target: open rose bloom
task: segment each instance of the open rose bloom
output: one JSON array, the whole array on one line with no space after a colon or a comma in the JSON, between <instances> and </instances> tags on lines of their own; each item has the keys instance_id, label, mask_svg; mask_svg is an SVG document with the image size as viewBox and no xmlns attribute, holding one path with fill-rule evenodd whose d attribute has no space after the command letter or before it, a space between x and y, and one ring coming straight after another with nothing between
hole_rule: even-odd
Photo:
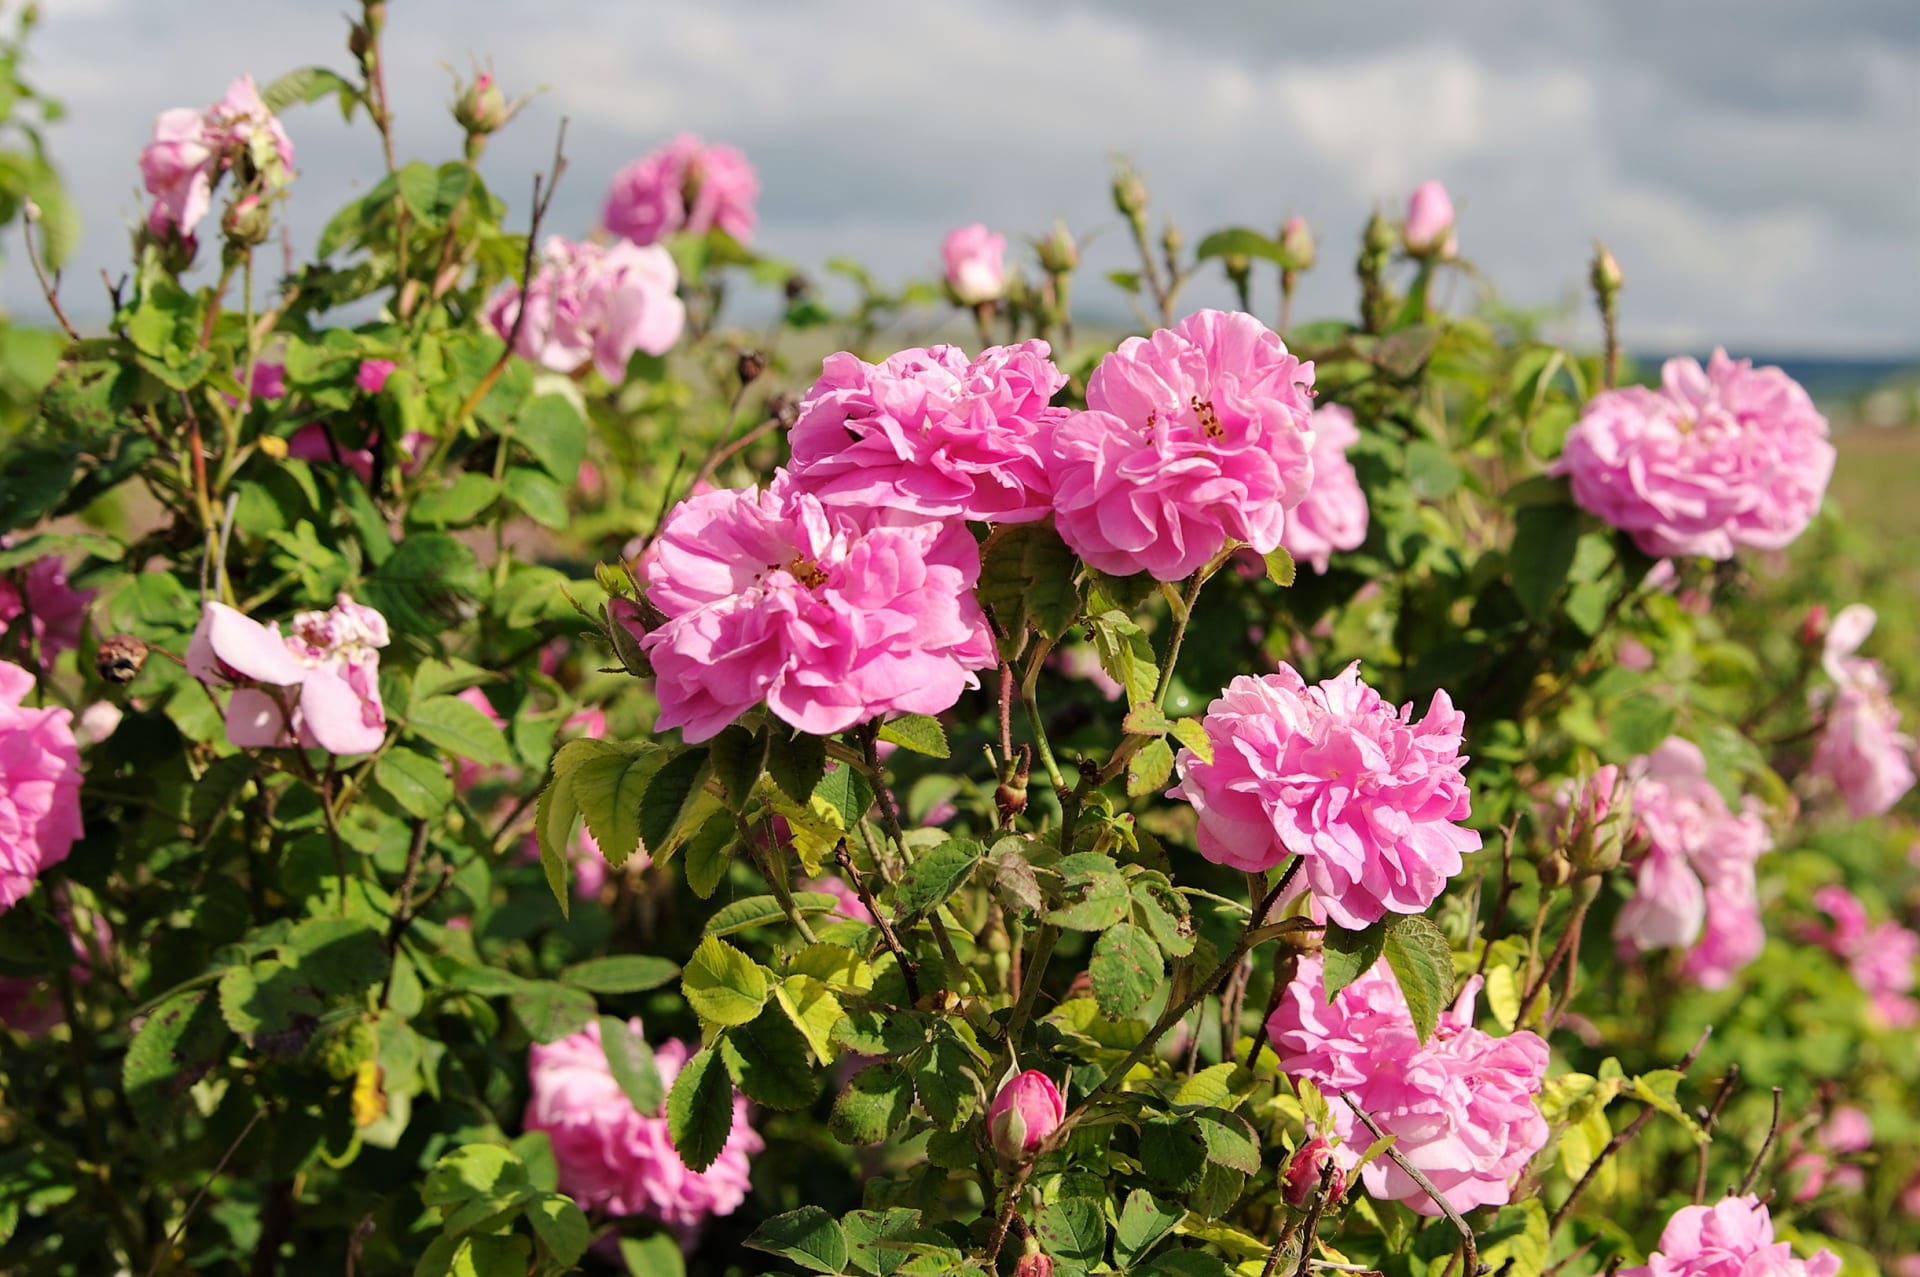
<instances>
[{"instance_id":1,"label":"open rose bloom","mask_svg":"<svg viewBox=\"0 0 1920 1277\"><path fill-rule=\"evenodd\" d=\"M508 283L489 301L485 317L502 339L510 339L519 323L514 353L558 372L573 373L591 361L605 379L618 384L634 351L663 355L679 338L685 322L685 306L677 295L678 271L666 249L623 241L608 245L571 241L557 235L546 240L536 275L524 289Z\"/></svg>"},{"instance_id":2,"label":"open rose bloom","mask_svg":"<svg viewBox=\"0 0 1920 1277\"><path fill-rule=\"evenodd\" d=\"M1097 366L1087 385L1088 410L1070 415L1052 431L1049 462L1058 531L1069 547L1092 567L1119 577L1146 571L1159 581L1180 581L1217 556L1230 538L1267 554L1282 544L1289 512L1306 498L1313 481L1312 366L1293 357L1277 335L1245 313L1203 310L1146 338L1129 337Z\"/></svg>"},{"instance_id":3,"label":"open rose bloom","mask_svg":"<svg viewBox=\"0 0 1920 1277\"><path fill-rule=\"evenodd\" d=\"M1358 549L1365 541L1369 524L1369 508L1354 468L1346 457L1346 450L1361 439L1351 411L1332 403L1314 409L1311 419L1314 441L1311 453L1313 471L1311 485L1304 498L1287 518L1280 543L1296 561L1310 565L1315 572L1324 574L1329 569L1332 552Z\"/></svg>"},{"instance_id":4,"label":"open rose bloom","mask_svg":"<svg viewBox=\"0 0 1920 1277\"><path fill-rule=\"evenodd\" d=\"M1814 891L1812 904L1831 919L1830 927L1815 930L1807 937L1846 962L1856 983L1869 998L1874 1018L1887 1028L1900 1029L1920 1024L1920 1002L1911 993L1920 981L1915 965L1920 963L1920 935L1892 920L1871 924L1864 904L1843 886L1831 884Z\"/></svg>"},{"instance_id":5,"label":"open rose bloom","mask_svg":"<svg viewBox=\"0 0 1920 1277\"><path fill-rule=\"evenodd\" d=\"M743 244L750 242L756 222L755 204L761 185L745 155L734 147L707 143L685 132L652 153L620 169L613 177L604 207L603 222L609 231L637 245L651 245L681 230L700 235L717 228Z\"/></svg>"},{"instance_id":6,"label":"open rose bloom","mask_svg":"<svg viewBox=\"0 0 1920 1277\"><path fill-rule=\"evenodd\" d=\"M225 719L229 741L240 748L320 748L337 755L365 754L378 749L385 737L386 721L378 685L378 650L390 641L382 614L341 595L333 609L296 614L286 635L218 602L207 602L185 657L188 671L210 687L231 687Z\"/></svg>"},{"instance_id":7,"label":"open rose bloom","mask_svg":"<svg viewBox=\"0 0 1920 1277\"><path fill-rule=\"evenodd\" d=\"M1725 1197L1710 1205L1689 1205L1677 1210L1663 1229L1657 1250L1649 1256L1647 1265L1622 1269L1620 1277L1836 1277L1842 1264L1838 1257L1824 1248L1805 1260L1797 1258L1787 1242L1776 1242L1769 1208L1752 1195Z\"/></svg>"},{"instance_id":8,"label":"open rose bloom","mask_svg":"<svg viewBox=\"0 0 1920 1277\"><path fill-rule=\"evenodd\" d=\"M1733 360L1717 349L1705 368L1689 357L1667 360L1659 389L1628 387L1596 395L1568 435L1552 473L1570 476L1575 501L1613 526L1630 533L1643 551L1654 556L1697 555L1726 560L1741 546L1778 550L1796 539L1818 510L1836 460L1826 422L1803 389L1780 369Z\"/></svg>"},{"instance_id":9,"label":"open rose bloom","mask_svg":"<svg viewBox=\"0 0 1920 1277\"><path fill-rule=\"evenodd\" d=\"M69 585L64 564L58 556L48 555L23 568L0 575L0 634L18 623L29 623L41 666L49 666L59 653L77 648L92 592L75 590Z\"/></svg>"},{"instance_id":10,"label":"open rose bloom","mask_svg":"<svg viewBox=\"0 0 1920 1277\"><path fill-rule=\"evenodd\" d=\"M942 245L945 279L953 298L962 305L973 306L995 301L1006 292L1006 275L1004 263L1005 237L991 232L984 224L973 224L949 232Z\"/></svg>"},{"instance_id":11,"label":"open rose bloom","mask_svg":"<svg viewBox=\"0 0 1920 1277\"><path fill-rule=\"evenodd\" d=\"M1901 713L1891 700L1887 678L1879 662L1856 655L1877 622L1877 614L1868 606L1854 603L1835 616L1824 637L1823 666L1832 683L1831 689L1815 689L1810 695L1815 710L1824 710L1825 722L1807 767L1807 778L1841 795L1851 815L1857 819L1885 815L1915 783L1915 739L1900 731Z\"/></svg>"},{"instance_id":12,"label":"open rose bloom","mask_svg":"<svg viewBox=\"0 0 1920 1277\"><path fill-rule=\"evenodd\" d=\"M68 710L56 707L38 708L25 703L35 686L33 675L16 665L0 660L0 913L10 908L29 893L43 870L65 860L82 831L80 803L81 763Z\"/></svg>"},{"instance_id":13,"label":"open rose bloom","mask_svg":"<svg viewBox=\"0 0 1920 1277\"><path fill-rule=\"evenodd\" d=\"M223 173L237 170L237 181L258 181L270 188L285 185L293 176L294 146L277 117L266 107L250 74L234 81L219 102L204 110L176 107L157 116L152 137L139 159L146 190L156 198L146 222L155 235L189 237L211 208L212 192Z\"/></svg>"}]
</instances>

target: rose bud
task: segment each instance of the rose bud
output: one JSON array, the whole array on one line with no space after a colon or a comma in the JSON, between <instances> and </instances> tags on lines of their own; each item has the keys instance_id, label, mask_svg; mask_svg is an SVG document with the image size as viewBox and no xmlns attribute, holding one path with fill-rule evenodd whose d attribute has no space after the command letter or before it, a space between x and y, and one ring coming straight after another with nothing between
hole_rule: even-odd
<instances>
[{"instance_id":1,"label":"rose bud","mask_svg":"<svg viewBox=\"0 0 1920 1277\"><path fill-rule=\"evenodd\" d=\"M1333 1167L1328 1183L1329 1198L1338 1199L1345 1192L1346 1174L1334 1159L1333 1148L1324 1137L1316 1136L1298 1149L1289 1160L1281 1176L1283 1197L1288 1204L1296 1208L1305 1209L1318 1191L1324 1167L1331 1162Z\"/></svg>"},{"instance_id":2,"label":"rose bud","mask_svg":"<svg viewBox=\"0 0 1920 1277\"><path fill-rule=\"evenodd\" d=\"M1316 247L1314 237L1304 218L1296 216L1287 220L1281 229L1280 242L1281 251L1287 269L1298 271L1309 270L1316 262Z\"/></svg>"},{"instance_id":3,"label":"rose bud","mask_svg":"<svg viewBox=\"0 0 1920 1277\"><path fill-rule=\"evenodd\" d=\"M1015 1277L1053 1277L1054 1263L1052 1259L1038 1248L1037 1242L1029 1241L1029 1248L1017 1261Z\"/></svg>"},{"instance_id":4,"label":"rose bud","mask_svg":"<svg viewBox=\"0 0 1920 1277\"><path fill-rule=\"evenodd\" d=\"M1425 257L1444 253L1453 227L1455 213L1449 194L1439 181L1427 181L1416 188L1410 198L1402 232L1402 240L1407 252L1412 256Z\"/></svg>"},{"instance_id":5,"label":"rose bud","mask_svg":"<svg viewBox=\"0 0 1920 1277\"><path fill-rule=\"evenodd\" d=\"M996 1150L1009 1161L1021 1161L1031 1156L1047 1138L1057 1130L1065 1116L1064 1102L1054 1082L1040 1071L1027 1070L1004 1084L992 1103L988 1119L990 1136Z\"/></svg>"}]
</instances>

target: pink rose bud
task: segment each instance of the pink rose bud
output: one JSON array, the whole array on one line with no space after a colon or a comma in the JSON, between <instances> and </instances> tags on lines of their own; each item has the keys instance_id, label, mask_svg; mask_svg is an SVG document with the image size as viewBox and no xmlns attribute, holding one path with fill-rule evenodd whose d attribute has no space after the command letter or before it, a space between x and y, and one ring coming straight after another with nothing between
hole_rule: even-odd
<instances>
[{"instance_id":1,"label":"pink rose bud","mask_svg":"<svg viewBox=\"0 0 1920 1277\"><path fill-rule=\"evenodd\" d=\"M227 243L238 250L264 243L271 231L271 216L269 208L257 194L247 194L234 202L227 210L222 220L222 233Z\"/></svg>"},{"instance_id":2,"label":"pink rose bud","mask_svg":"<svg viewBox=\"0 0 1920 1277\"><path fill-rule=\"evenodd\" d=\"M1050 1257L1038 1249L1036 1243L1035 1248L1023 1254L1016 1264L1016 1277L1053 1277L1054 1263Z\"/></svg>"},{"instance_id":3,"label":"pink rose bud","mask_svg":"<svg viewBox=\"0 0 1920 1277\"><path fill-rule=\"evenodd\" d=\"M1310 269L1316 261L1316 245L1311 231L1303 217L1295 216L1287 220L1281 230L1280 245L1287 269L1298 271Z\"/></svg>"},{"instance_id":4,"label":"pink rose bud","mask_svg":"<svg viewBox=\"0 0 1920 1277\"><path fill-rule=\"evenodd\" d=\"M514 112L489 73L480 72L472 84L465 87L457 99L453 111L455 120L469 134L483 135L492 133L502 127Z\"/></svg>"},{"instance_id":5,"label":"pink rose bud","mask_svg":"<svg viewBox=\"0 0 1920 1277\"><path fill-rule=\"evenodd\" d=\"M1332 1147L1324 1137L1316 1136L1293 1154L1282 1175L1283 1196L1289 1205L1304 1209L1318 1192L1323 1168L1332 1161L1333 1167L1328 1183L1330 1198L1337 1199L1344 1193L1346 1184L1345 1172L1335 1161Z\"/></svg>"},{"instance_id":6,"label":"pink rose bud","mask_svg":"<svg viewBox=\"0 0 1920 1277\"><path fill-rule=\"evenodd\" d=\"M1617 260L1603 242L1596 241L1596 249L1591 269L1591 284L1596 292L1607 297L1618 292L1623 282L1623 275Z\"/></svg>"},{"instance_id":7,"label":"pink rose bud","mask_svg":"<svg viewBox=\"0 0 1920 1277\"><path fill-rule=\"evenodd\" d=\"M989 230L985 225L977 223L951 231L943 243L946 281L955 300L962 305L973 306L997 300L1006 292L1007 282L1004 261L1005 238Z\"/></svg>"},{"instance_id":8,"label":"pink rose bud","mask_svg":"<svg viewBox=\"0 0 1920 1277\"><path fill-rule=\"evenodd\" d=\"M1049 235L1037 243L1039 260L1044 270L1051 274L1064 274L1077 268L1080 258L1078 246L1064 220L1057 219Z\"/></svg>"},{"instance_id":9,"label":"pink rose bud","mask_svg":"<svg viewBox=\"0 0 1920 1277\"><path fill-rule=\"evenodd\" d=\"M1410 198L1403 228L1403 243L1408 253L1415 256L1430 256L1442 251L1448 244L1455 216L1453 205L1446 189L1440 182L1430 180L1417 187Z\"/></svg>"},{"instance_id":10,"label":"pink rose bud","mask_svg":"<svg viewBox=\"0 0 1920 1277\"><path fill-rule=\"evenodd\" d=\"M1817 647L1823 645L1829 621L1827 609L1822 605L1816 604L1809 611L1800 630L1800 641L1808 647Z\"/></svg>"},{"instance_id":11,"label":"pink rose bud","mask_svg":"<svg viewBox=\"0 0 1920 1277\"><path fill-rule=\"evenodd\" d=\"M1010 1161L1018 1161L1030 1157L1061 1124L1065 1116L1064 1102L1054 1082L1040 1071L1027 1070L1005 1084L996 1096L989 1113L989 1130L995 1149Z\"/></svg>"}]
</instances>

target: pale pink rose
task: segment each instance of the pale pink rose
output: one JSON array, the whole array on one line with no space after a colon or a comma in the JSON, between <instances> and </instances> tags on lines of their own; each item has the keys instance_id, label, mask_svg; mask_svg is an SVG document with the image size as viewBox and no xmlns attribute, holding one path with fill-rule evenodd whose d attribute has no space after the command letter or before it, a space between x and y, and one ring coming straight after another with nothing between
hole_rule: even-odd
<instances>
[{"instance_id":1,"label":"pale pink rose","mask_svg":"<svg viewBox=\"0 0 1920 1277\"><path fill-rule=\"evenodd\" d=\"M839 878L829 876L805 881L802 886L803 890L831 895L838 901L834 912L845 919L868 925L874 924L874 917L855 889Z\"/></svg>"},{"instance_id":2,"label":"pale pink rose","mask_svg":"<svg viewBox=\"0 0 1920 1277\"><path fill-rule=\"evenodd\" d=\"M1614 661L1622 668L1637 672L1644 672L1653 668L1655 661L1654 655L1650 649L1638 639L1630 635L1623 635L1617 640L1614 652Z\"/></svg>"},{"instance_id":3,"label":"pale pink rose","mask_svg":"<svg viewBox=\"0 0 1920 1277\"><path fill-rule=\"evenodd\" d=\"M1088 381L1088 411L1068 415L1051 433L1048 460L1058 531L1069 546L1092 567L1119 577L1145 571L1161 581L1182 580L1220 553L1230 537L1266 555L1281 544L1289 512L1305 498L1312 483L1312 366L1290 355L1278 336L1247 314L1204 310L1148 338L1130 337L1102 361Z\"/></svg>"},{"instance_id":4,"label":"pale pink rose","mask_svg":"<svg viewBox=\"0 0 1920 1277\"><path fill-rule=\"evenodd\" d=\"M979 549L963 523L879 526L849 510L828 510L810 495L748 489L713 493L683 501L666 519L644 570L649 599L668 619L640 641L655 670L660 729L681 728L687 741L705 741L763 698L776 717L808 734L830 734L879 716L903 712L941 714L978 681L973 671L996 664L996 649L972 590L979 573Z\"/></svg>"},{"instance_id":5,"label":"pale pink rose","mask_svg":"<svg viewBox=\"0 0 1920 1277\"><path fill-rule=\"evenodd\" d=\"M789 479L793 489L814 494L824 505L895 509L933 518L955 517L990 522L1023 522L1043 519L1051 510L1052 492L1044 462L1048 436L1068 411L1048 404L1068 379L1052 364L1046 342L1032 339L1017 346L989 348L973 360L955 346L907 349L874 366L846 353L831 354L802 404L790 435Z\"/></svg>"},{"instance_id":6,"label":"pale pink rose","mask_svg":"<svg viewBox=\"0 0 1920 1277\"><path fill-rule=\"evenodd\" d=\"M1513 1183L1547 1139L1549 1127L1536 1104L1550 1056L1545 1041L1525 1030L1498 1039L1471 1026L1478 978L1468 984L1424 1045L1420 1044L1405 1000L1385 963L1378 963L1327 1003L1322 958L1304 957L1267 1025L1283 1071L1308 1080L1327 1093L1341 1167L1351 1169L1372 1138L1337 1092L1349 1092L1387 1134L1398 1136L1397 1148L1460 1210L1509 1202ZM1437 1215L1442 1211L1395 1162L1378 1157L1360 1172L1367 1192L1375 1198L1399 1201L1420 1214Z\"/></svg>"},{"instance_id":7,"label":"pale pink rose","mask_svg":"<svg viewBox=\"0 0 1920 1277\"><path fill-rule=\"evenodd\" d=\"M1706 368L1691 358L1672 358L1665 363L1661 388L1628 387L1596 395L1569 434L1551 473L1570 476L1575 501L1613 526L1628 532L1647 554L1730 558L1740 545L1776 550L1795 540L1818 510L1836 458L1826 423L1802 388L1778 369L1732 360L1717 349Z\"/></svg>"},{"instance_id":8,"label":"pale pink rose","mask_svg":"<svg viewBox=\"0 0 1920 1277\"><path fill-rule=\"evenodd\" d=\"M208 111L208 123L223 139L226 146L235 149L255 172L267 176L270 185L280 185L291 178L294 161L293 146L280 121L264 104L250 75L243 75L230 85L225 96Z\"/></svg>"},{"instance_id":9,"label":"pale pink rose","mask_svg":"<svg viewBox=\"0 0 1920 1277\"><path fill-rule=\"evenodd\" d=\"M241 748L319 748L340 756L376 751L385 738L386 722L378 685L378 650L390 641L382 614L341 594L333 609L296 614L285 636L224 604L208 601L187 650L187 670L209 687L232 687L224 722L230 742Z\"/></svg>"},{"instance_id":10,"label":"pale pink rose","mask_svg":"<svg viewBox=\"0 0 1920 1277\"><path fill-rule=\"evenodd\" d=\"M1017 1161L1031 1156L1065 1119L1065 1103L1056 1085L1045 1073L1029 1069L1006 1081L996 1094L988 1113L988 1128L995 1149L1008 1160Z\"/></svg>"},{"instance_id":11,"label":"pale pink rose","mask_svg":"<svg viewBox=\"0 0 1920 1277\"><path fill-rule=\"evenodd\" d=\"M1445 250L1454 227L1455 211L1449 195L1443 184L1436 180L1429 180L1417 186L1410 196L1403 227L1403 242L1408 252L1415 256L1427 256Z\"/></svg>"},{"instance_id":12,"label":"pale pink rose","mask_svg":"<svg viewBox=\"0 0 1920 1277\"><path fill-rule=\"evenodd\" d=\"M81 763L71 728L71 712L61 707L37 708L24 703L36 685L31 673L12 663L0 661L0 912L4 912L29 893L42 871L65 860L82 831L80 803Z\"/></svg>"},{"instance_id":13,"label":"pale pink rose","mask_svg":"<svg viewBox=\"0 0 1920 1277\"><path fill-rule=\"evenodd\" d=\"M1343 406L1328 404L1313 410L1312 482L1306 496L1286 520L1281 544L1297 562L1310 564L1315 572L1324 574L1328 569L1332 552L1358 549L1366 539L1370 510L1354 469L1346 457L1346 450L1361 439L1351 412Z\"/></svg>"},{"instance_id":14,"label":"pale pink rose","mask_svg":"<svg viewBox=\"0 0 1920 1277\"><path fill-rule=\"evenodd\" d=\"M325 425L315 422L301 426L287 440L287 456L311 462L343 465L357 476L364 485L372 486L375 459L371 449L345 447L335 441Z\"/></svg>"},{"instance_id":15,"label":"pale pink rose","mask_svg":"<svg viewBox=\"0 0 1920 1277\"><path fill-rule=\"evenodd\" d=\"M1649 1256L1647 1264L1622 1270L1621 1277L1837 1277L1840 1259L1824 1248L1805 1261L1795 1258L1789 1243L1775 1241L1769 1209L1752 1195L1726 1197L1711 1205L1689 1205L1677 1210L1665 1226L1657 1250Z\"/></svg>"},{"instance_id":16,"label":"pale pink rose","mask_svg":"<svg viewBox=\"0 0 1920 1277\"><path fill-rule=\"evenodd\" d=\"M464 794L477 784L498 778L506 769L494 766L486 766L465 758L455 758L453 779L456 792ZM472 685L456 693L456 698L482 713L493 726L504 730L507 724L482 689Z\"/></svg>"},{"instance_id":17,"label":"pale pink rose","mask_svg":"<svg viewBox=\"0 0 1920 1277\"><path fill-rule=\"evenodd\" d=\"M732 1129L717 1160L703 1172L690 1172L672 1144L664 1111L638 1113L612 1076L606 1060L598 1021L590 1021L583 1030L553 1044L534 1044L529 1051L530 1097L524 1117L525 1130L547 1132L559 1170L559 1188L583 1207L616 1216L645 1216L661 1221L684 1236L710 1217L730 1215L743 1203L750 1187L749 1160L765 1143L749 1123L747 1101L735 1093ZM697 1044L670 1039L654 1048L653 1057L663 1088L668 1091ZM641 1020L628 1022L634 1037L643 1037Z\"/></svg>"},{"instance_id":18,"label":"pale pink rose","mask_svg":"<svg viewBox=\"0 0 1920 1277\"><path fill-rule=\"evenodd\" d=\"M1210 707L1202 723L1215 752L1212 763L1183 748L1177 759L1180 782L1169 794L1191 802L1199 815L1196 845L1208 860L1250 872L1264 872L1296 853L1303 858L1305 881L1333 921L1356 930L1392 913L1423 913L1462 866L1462 856L1481 847L1480 834L1460 824L1471 812L1460 747L1464 722L1444 690L1435 693L1424 718L1415 723L1411 702L1396 712L1360 679L1357 660L1335 678L1310 687L1289 664L1264 677L1238 676Z\"/></svg>"},{"instance_id":19,"label":"pale pink rose","mask_svg":"<svg viewBox=\"0 0 1920 1277\"><path fill-rule=\"evenodd\" d=\"M217 173L221 138L209 127L205 112L188 108L176 108L162 112L155 120L152 139L142 151L139 162L146 190L156 198L147 218L148 229L156 236L188 238L210 209L213 181Z\"/></svg>"},{"instance_id":20,"label":"pale pink rose","mask_svg":"<svg viewBox=\"0 0 1920 1277\"><path fill-rule=\"evenodd\" d=\"M1811 903L1833 920L1829 929L1813 929L1807 937L1846 961L1857 985L1868 995L1875 1019L1888 1028L1907 1028L1920 1023L1920 1001L1911 996L1917 982L1915 962L1920 962L1920 935L1891 920L1871 925L1864 905L1847 889L1834 883L1815 890Z\"/></svg>"},{"instance_id":21,"label":"pale pink rose","mask_svg":"<svg viewBox=\"0 0 1920 1277\"><path fill-rule=\"evenodd\" d=\"M678 340L685 322L685 306L676 293L679 274L666 249L621 241L608 245L569 241L556 235L546 240L539 269L526 290L510 283L498 290L486 306L486 319L503 339L510 336L523 303L528 309L514 352L557 372L572 373L591 361L608 382L620 382L635 350L660 356Z\"/></svg>"},{"instance_id":22,"label":"pale pink rose","mask_svg":"<svg viewBox=\"0 0 1920 1277\"><path fill-rule=\"evenodd\" d=\"M1796 1202L1806 1202L1816 1197L1829 1186L1843 1193L1858 1193L1865 1187L1866 1177L1862 1167L1837 1161L1841 1157L1867 1151L1873 1144L1873 1126L1865 1111L1855 1106L1844 1105L1835 1108L1804 1147L1796 1137L1796 1151L1788 1159L1784 1168L1786 1178L1793 1184L1792 1199Z\"/></svg>"},{"instance_id":23,"label":"pale pink rose","mask_svg":"<svg viewBox=\"0 0 1920 1277\"><path fill-rule=\"evenodd\" d=\"M123 720L124 712L120 706L108 701L97 701L86 706L75 720L74 733L78 746L83 749L90 748L111 737Z\"/></svg>"},{"instance_id":24,"label":"pale pink rose","mask_svg":"<svg viewBox=\"0 0 1920 1277\"><path fill-rule=\"evenodd\" d=\"M1855 819L1885 815L1915 783L1915 740L1900 731L1901 713L1892 701L1881 663L1856 655L1878 621L1876 611L1862 603L1843 608L1826 629L1821 664L1834 683L1832 690L1818 689L1808 695L1815 711L1825 709L1825 722L1806 771L1806 778L1840 793Z\"/></svg>"},{"instance_id":25,"label":"pale pink rose","mask_svg":"<svg viewBox=\"0 0 1920 1277\"><path fill-rule=\"evenodd\" d=\"M57 554L41 557L23 569L15 569L0 575L0 633L10 630L25 616L29 621L34 645L42 668L50 668L59 654L77 647L93 591L77 591L69 585L64 564ZM15 633L5 650L18 651L22 633ZM0 538L1 545L11 538Z\"/></svg>"},{"instance_id":26,"label":"pale pink rose","mask_svg":"<svg viewBox=\"0 0 1920 1277\"><path fill-rule=\"evenodd\" d=\"M756 221L754 204L761 190L757 176L742 152L730 146L706 143L692 134L682 133L661 148L619 170L612 180L602 217L608 231L640 245L651 245L680 230L702 235L716 227L744 245L751 240Z\"/></svg>"},{"instance_id":27,"label":"pale pink rose","mask_svg":"<svg viewBox=\"0 0 1920 1277\"><path fill-rule=\"evenodd\" d=\"M1638 832L1647 849L1635 867L1636 893L1616 919L1614 935L1623 953L1630 956L1650 949L1691 947L1682 973L1708 988L1722 987L1763 946L1754 865L1773 843L1757 804L1751 798L1736 815L1707 778L1705 759L1695 744L1672 736L1648 756L1634 759L1626 768L1627 786Z\"/></svg>"},{"instance_id":28,"label":"pale pink rose","mask_svg":"<svg viewBox=\"0 0 1920 1277\"><path fill-rule=\"evenodd\" d=\"M397 366L393 360L372 358L361 361L356 373L356 386L368 395L378 395Z\"/></svg>"},{"instance_id":29,"label":"pale pink rose","mask_svg":"<svg viewBox=\"0 0 1920 1277\"><path fill-rule=\"evenodd\" d=\"M946 282L955 300L961 305L973 306L998 300L1006 291L1006 276L1004 262L1005 237L991 231L983 224L976 223L953 230L944 239L942 249Z\"/></svg>"}]
</instances>

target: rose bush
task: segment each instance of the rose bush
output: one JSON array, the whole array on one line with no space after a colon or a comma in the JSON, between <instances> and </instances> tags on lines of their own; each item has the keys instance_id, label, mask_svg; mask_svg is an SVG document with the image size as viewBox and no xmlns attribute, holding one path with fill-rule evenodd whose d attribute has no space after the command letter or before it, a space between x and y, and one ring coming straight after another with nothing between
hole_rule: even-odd
<instances>
[{"instance_id":1,"label":"rose bush","mask_svg":"<svg viewBox=\"0 0 1920 1277\"><path fill-rule=\"evenodd\" d=\"M1140 267L1111 277L1141 315L1137 335L1075 325L1076 240L1056 223L1026 263L981 224L927 247L928 278L891 290L844 261L832 296L755 241L759 179L745 154L683 134L613 176L599 227L554 224L553 166L527 208L500 199L487 143L519 110L490 72L453 90L461 154L438 164L397 153L383 60L387 4L368 0L350 20L345 67L236 80L216 106L167 112L128 167L153 200L100 331L72 328L51 274L44 368L0 460L0 1263L23 1273L822 1274L1493 1277L1907 1271L1920 1253L1914 762L1899 710L1920 677L1911 554L1840 521L1827 420L1785 373L1725 357L1668 363L1657 390L1619 376L1620 266L1599 249L1600 356L1550 345L1506 311L1437 305L1472 236L1437 181L1359 232L1360 315L1295 323L1296 278L1336 251L1301 219L1184 239L1130 168L1112 190ZM287 271L278 244L309 104L327 98L379 137L383 167ZM53 259L64 231L46 175L21 162L39 193L24 244ZM1182 289L1217 268L1243 308L1184 310ZM1249 307L1258 274L1279 275L1278 329Z\"/></svg>"}]
</instances>

